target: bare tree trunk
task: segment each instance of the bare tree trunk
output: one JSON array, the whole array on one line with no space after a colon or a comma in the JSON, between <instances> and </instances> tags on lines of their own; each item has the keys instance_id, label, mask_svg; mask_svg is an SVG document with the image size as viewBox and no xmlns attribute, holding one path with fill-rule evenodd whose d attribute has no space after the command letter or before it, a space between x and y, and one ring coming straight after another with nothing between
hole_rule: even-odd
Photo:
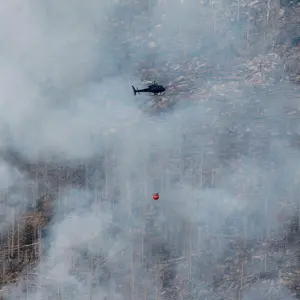
<instances>
[{"instance_id":1,"label":"bare tree trunk","mask_svg":"<svg viewBox=\"0 0 300 300\"><path fill-rule=\"evenodd\" d=\"M134 249L132 245L131 253L132 251L131 260L131 299L134 300L135 298L135 264L134 253Z\"/></svg>"},{"instance_id":2,"label":"bare tree trunk","mask_svg":"<svg viewBox=\"0 0 300 300\"><path fill-rule=\"evenodd\" d=\"M14 221L12 225L11 234L11 249L10 254L12 258L14 255L14 245L15 231L14 233L15 229L15 218L14 216Z\"/></svg>"}]
</instances>

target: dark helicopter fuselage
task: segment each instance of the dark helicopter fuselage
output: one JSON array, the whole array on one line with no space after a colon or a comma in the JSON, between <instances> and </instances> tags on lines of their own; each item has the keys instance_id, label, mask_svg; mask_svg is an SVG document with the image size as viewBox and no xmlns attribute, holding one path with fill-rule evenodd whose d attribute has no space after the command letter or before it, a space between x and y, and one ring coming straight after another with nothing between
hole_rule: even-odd
<instances>
[{"instance_id":1,"label":"dark helicopter fuselage","mask_svg":"<svg viewBox=\"0 0 300 300\"><path fill-rule=\"evenodd\" d=\"M132 86L134 93L135 96L137 94L135 93L140 93L145 92L152 93L156 95L157 95L165 91L165 88L161 85L159 85L155 83L150 85L149 84L148 88L142 89L138 90L140 89L136 89L134 88L136 87Z\"/></svg>"}]
</instances>

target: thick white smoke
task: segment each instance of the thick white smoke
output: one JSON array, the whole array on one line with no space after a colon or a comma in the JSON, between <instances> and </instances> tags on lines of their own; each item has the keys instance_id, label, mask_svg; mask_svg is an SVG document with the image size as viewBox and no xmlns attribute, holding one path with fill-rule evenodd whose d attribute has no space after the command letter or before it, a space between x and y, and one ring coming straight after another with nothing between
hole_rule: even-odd
<instances>
[{"instance_id":1,"label":"thick white smoke","mask_svg":"<svg viewBox=\"0 0 300 300\"><path fill-rule=\"evenodd\" d=\"M145 2L115 3L111 1L27 1L9 1L0 5L1 38L0 79L0 127L2 133L0 143L2 150L12 149L33 163L40 159L51 164L53 157L84 162L100 159L101 167L94 161L94 173L88 178L93 188L62 187L55 205L55 216L50 226L46 252L28 280L10 288L11 300L20 297L30 299L122 299L146 297L153 300L160 288L155 271L157 256L164 255L168 258L188 257L189 253L200 251L206 253L197 263L190 261L190 281L212 286L213 273L228 245L225 235L233 235L251 240L272 235L282 238L284 225L278 218L285 200L298 201L299 151L292 146L292 134L299 132L298 122L286 114L286 107L296 109L295 100L298 92L289 84L279 83L275 86L253 88L242 80L234 84L223 83L229 90L227 96L218 91L217 73L208 75L203 86L212 96L207 102L200 98L197 103L189 104L186 94L181 95L179 106L163 115L149 116L139 108L148 96L132 96L131 85L139 82L136 63L140 61L160 67L165 64L181 63L184 55L204 56L220 75L246 62L236 55L245 45L244 35L248 22L233 23L220 12L230 6L226 1L201 7L197 1L174 2L166 7ZM15 184L19 185L19 175L14 167L2 161L0 186L6 189ZM170 272L184 277L188 271L179 263ZM31 201L21 189L17 203L24 206ZM249 299L270 299L250 290ZM218 246L206 239L221 235ZM267 44L261 43L259 49L251 49L253 54L266 49ZM152 201L152 193L159 191L161 197L159 201ZM206 295L207 299L218 299L217 293L211 292ZM12 202L9 197L3 205L5 212ZM170 71L164 75L167 82L174 75ZM5 214L7 220L14 218L10 212ZM169 282L175 281L175 275L170 275ZM157 48L148 48L151 41ZM210 268L202 267L209 262ZM123 39L131 40L126 45ZM288 293L282 290L287 300Z\"/></svg>"}]
</instances>

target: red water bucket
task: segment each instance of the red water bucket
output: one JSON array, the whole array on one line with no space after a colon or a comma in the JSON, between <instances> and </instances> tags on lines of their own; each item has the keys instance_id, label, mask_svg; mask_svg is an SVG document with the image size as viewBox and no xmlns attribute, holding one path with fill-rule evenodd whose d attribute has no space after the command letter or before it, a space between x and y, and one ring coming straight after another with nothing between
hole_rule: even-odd
<instances>
[{"instance_id":1,"label":"red water bucket","mask_svg":"<svg viewBox=\"0 0 300 300\"><path fill-rule=\"evenodd\" d=\"M153 200L159 200L159 194L158 193L154 193L153 196Z\"/></svg>"}]
</instances>

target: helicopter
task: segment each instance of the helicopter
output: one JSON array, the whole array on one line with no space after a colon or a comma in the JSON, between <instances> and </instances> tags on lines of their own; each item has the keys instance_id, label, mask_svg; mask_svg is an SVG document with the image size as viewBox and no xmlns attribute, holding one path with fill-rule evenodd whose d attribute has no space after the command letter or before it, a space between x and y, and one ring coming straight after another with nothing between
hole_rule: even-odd
<instances>
[{"instance_id":1,"label":"helicopter","mask_svg":"<svg viewBox=\"0 0 300 300\"><path fill-rule=\"evenodd\" d=\"M144 92L153 93L155 95L161 94L162 93L166 90L164 86L157 84L156 80L155 82L154 80L147 88L143 89L137 89L133 86L132 86L134 94L135 96L138 93Z\"/></svg>"}]
</instances>

